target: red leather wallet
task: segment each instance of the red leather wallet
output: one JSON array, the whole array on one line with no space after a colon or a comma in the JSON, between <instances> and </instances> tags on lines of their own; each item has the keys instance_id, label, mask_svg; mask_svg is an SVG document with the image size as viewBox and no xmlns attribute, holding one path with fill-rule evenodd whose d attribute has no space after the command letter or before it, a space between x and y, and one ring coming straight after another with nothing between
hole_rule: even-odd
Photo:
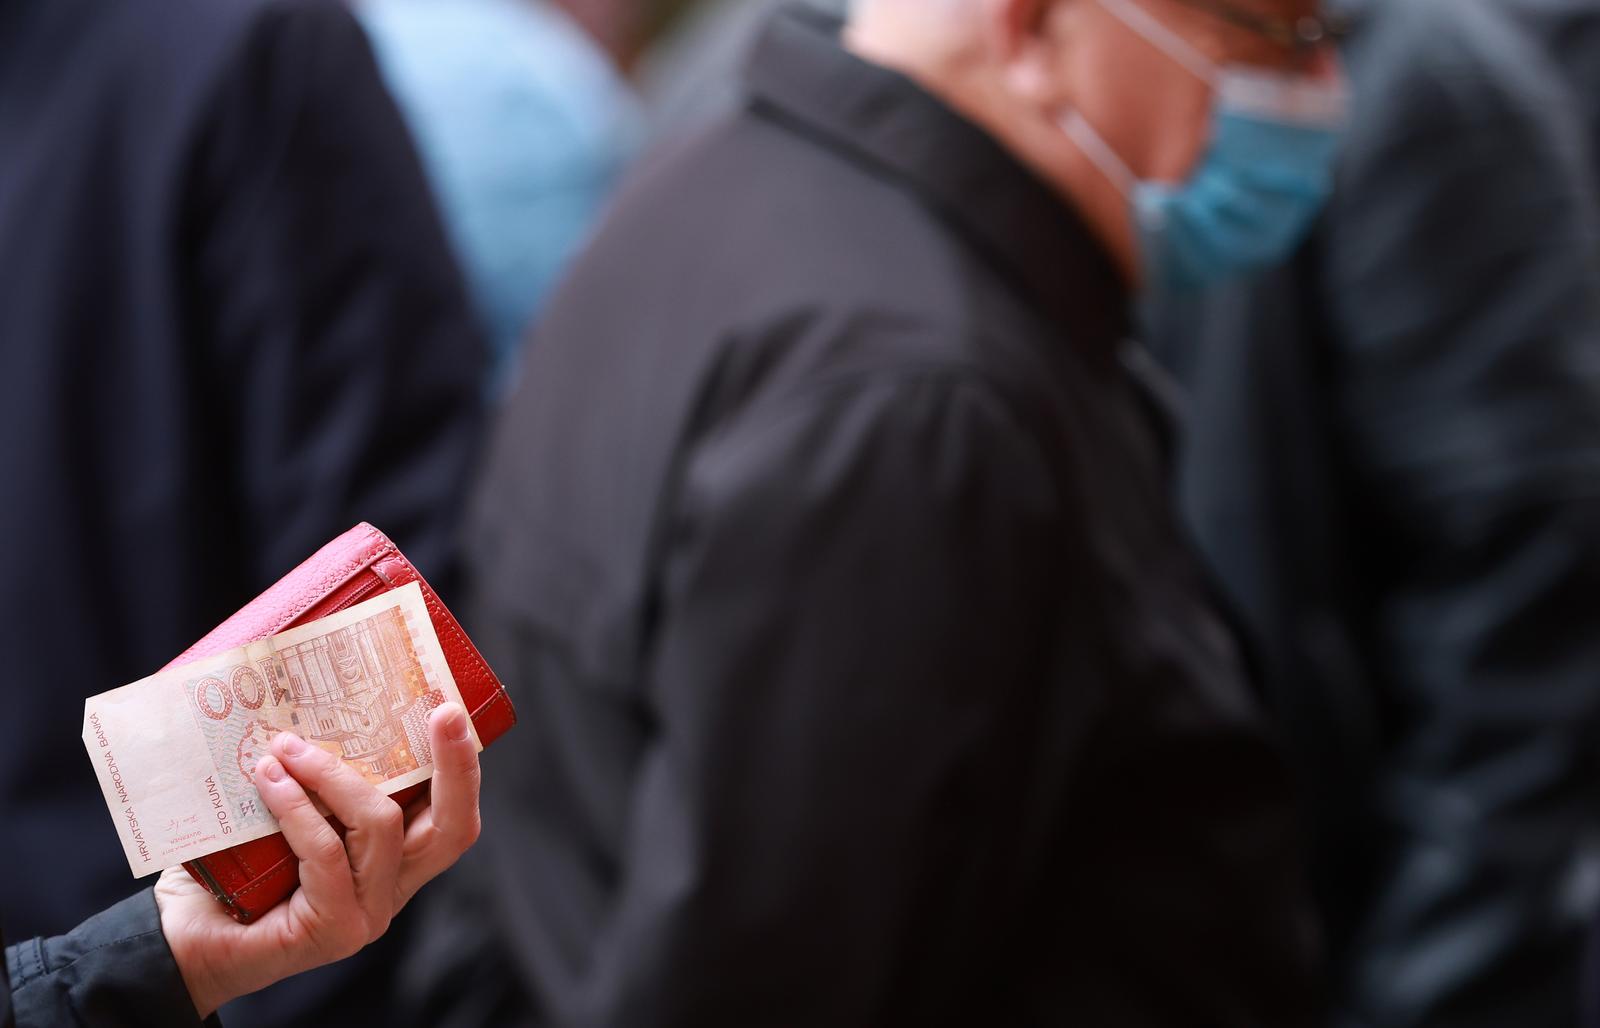
<instances>
[{"instance_id":1,"label":"red leather wallet","mask_svg":"<svg viewBox=\"0 0 1600 1028\"><path fill-rule=\"evenodd\" d=\"M484 747L516 723L515 711L502 685L437 595L390 539L365 522L336 538L173 661L170 668L235 648L334 613L386 591L418 581L445 657ZM233 847L184 864L189 873L221 901L235 920L248 923L291 894L298 885L298 862L280 833ZM402 806L426 787L426 782L394 795Z\"/></svg>"}]
</instances>

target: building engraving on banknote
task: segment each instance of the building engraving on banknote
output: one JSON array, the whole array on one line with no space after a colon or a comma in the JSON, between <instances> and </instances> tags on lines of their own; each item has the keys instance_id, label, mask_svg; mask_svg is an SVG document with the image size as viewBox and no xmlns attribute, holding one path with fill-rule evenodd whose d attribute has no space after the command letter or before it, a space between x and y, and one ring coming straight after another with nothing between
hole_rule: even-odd
<instances>
[{"instance_id":1,"label":"building engraving on banknote","mask_svg":"<svg viewBox=\"0 0 1600 1028\"><path fill-rule=\"evenodd\" d=\"M416 650L410 611L393 605L362 620L282 648L253 662L209 670L183 683L191 713L209 749L224 793L241 829L267 820L252 781L257 761L269 752L271 739L286 729L342 758L374 784L381 784L433 763L426 732L426 715L446 698L432 683L427 663Z\"/></svg>"}]
</instances>

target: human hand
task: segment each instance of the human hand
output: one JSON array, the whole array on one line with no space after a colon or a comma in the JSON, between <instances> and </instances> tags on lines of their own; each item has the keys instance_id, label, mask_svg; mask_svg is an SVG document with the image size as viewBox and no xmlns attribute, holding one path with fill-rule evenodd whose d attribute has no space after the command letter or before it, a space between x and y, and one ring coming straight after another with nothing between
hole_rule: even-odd
<instances>
[{"instance_id":1,"label":"human hand","mask_svg":"<svg viewBox=\"0 0 1600 1028\"><path fill-rule=\"evenodd\" d=\"M259 761L254 781L299 861L300 887L285 901L251 924L240 924L180 866L166 870L154 889L164 934L202 1019L228 1001L304 971L350 956L383 934L391 920L421 886L451 866L478 837L480 767L464 709L448 703L433 712L427 724L436 767L430 791L404 810L330 753L285 732L274 737L271 755ZM343 840L311 801L306 792L314 792L346 828Z\"/></svg>"}]
</instances>

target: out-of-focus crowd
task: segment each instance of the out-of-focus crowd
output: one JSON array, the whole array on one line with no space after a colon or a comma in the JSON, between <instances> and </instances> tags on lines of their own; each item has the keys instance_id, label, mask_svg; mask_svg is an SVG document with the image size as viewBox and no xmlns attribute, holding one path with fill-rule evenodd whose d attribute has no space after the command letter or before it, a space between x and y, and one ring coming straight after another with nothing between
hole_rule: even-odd
<instances>
[{"instance_id":1,"label":"out-of-focus crowd","mask_svg":"<svg viewBox=\"0 0 1600 1028\"><path fill-rule=\"evenodd\" d=\"M162 895L135 894L78 738L84 698L149 674L328 540L363 519L389 533L455 608L516 702L522 725L482 759L481 839L360 953L226 1003L227 1025L616 1026L1080 1025L1095 1028L1559 1028L1600 1025L1600 5L1590 0L508 0L0 0L0 481L0 827L0 910L11 990L0 1023L155 1025L208 1016Z\"/></svg>"}]
</instances>

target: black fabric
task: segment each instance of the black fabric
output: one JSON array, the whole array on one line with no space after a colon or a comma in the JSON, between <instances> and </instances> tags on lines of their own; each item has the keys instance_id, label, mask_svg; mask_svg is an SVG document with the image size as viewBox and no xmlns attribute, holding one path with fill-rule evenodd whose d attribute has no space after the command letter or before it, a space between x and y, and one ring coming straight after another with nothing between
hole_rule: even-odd
<instances>
[{"instance_id":1,"label":"black fabric","mask_svg":"<svg viewBox=\"0 0 1600 1028\"><path fill-rule=\"evenodd\" d=\"M1593 907L1594 833L1600 826L1600 677L1592 598L1600 589L1600 247L1584 129L1554 66L1494 3L1463 0L1365 4L1346 61L1355 89L1352 127L1325 222L1291 266L1236 288L1153 304L1154 345L1188 382L1191 423L1180 469L1183 510L1203 552L1254 632L1273 705L1285 726L1316 834L1316 877L1336 962L1339 1023L1390 1028L1576 1024L1585 918Z\"/></svg>"},{"instance_id":2,"label":"black fabric","mask_svg":"<svg viewBox=\"0 0 1600 1028\"><path fill-rule=\"evenodd\" d=\"M10 1000L14 1005L15 1028L55 1028L66 1025L84 1025L90 1028L181 1028L192 1025L219 1028L221 1022L214 1016L201 1021L161 930L158 910L151 890L146 889L84 922L66 936L35 939L5 947Z\"/></svg>"},{"instance_id":3,"label":"black fabric","mask_svg":"<svg viewBox=\"0 0 1600 1028\"><path fill-rule=\"evenodd\" d=\"M1284 773L1170 516L1159 434L1117 355L1127 298L1109 261L1068 206L981 132L906 79L844 53L834 24L789 14L770 25L752 59L747 110L635 179L550 308L494 446L471 535L476 636L514 694L522 720L514 743L485 753L485 837L450 889L431 898L434 923L407 976L431 1025L942 1025L1289 1026L1311 1024L1313 957Z\"/></svg>"},{"instance_id":4,"label":"black fabric","mask_svg":"<svg viewBox=\"0 0 1600 1028\"><path fill-rule=\"evenodd\" d=\"M359 28L340 3L178 0L104 4L91 0L8 0L0 6L0 476L9 490L0 514L0 643L10 655L0 727L0 804L11 872L0 880L0 906L15 937L59 934L135 889L79 737L84 697L150 674L329 539L365 518L386 529L430 577L447 571L461 492L479 436L480 340L416 158ZM354 970L338 969L295 983L229 1013L235 1026L357 1012Z\"/></svg>"}]
</instances>

